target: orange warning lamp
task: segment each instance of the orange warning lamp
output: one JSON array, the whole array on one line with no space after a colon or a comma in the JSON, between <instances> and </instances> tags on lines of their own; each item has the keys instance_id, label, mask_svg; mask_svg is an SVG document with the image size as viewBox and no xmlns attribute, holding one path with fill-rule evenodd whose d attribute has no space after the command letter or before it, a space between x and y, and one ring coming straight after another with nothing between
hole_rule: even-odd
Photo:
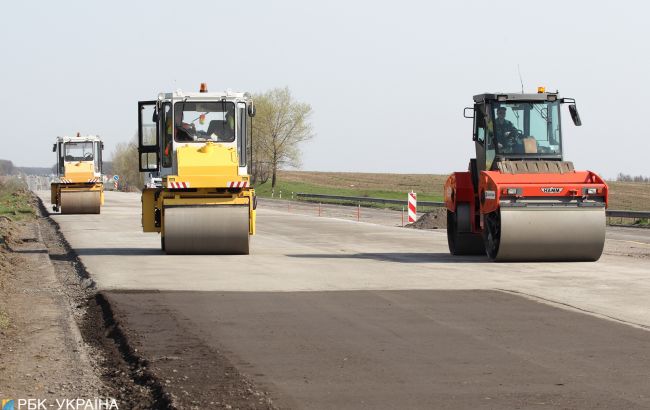
<instances>
[{"instance_id":1,"label":"orange warning lamp","mask_svg":"<svg viewBox=\"0 0 650 410\"><path fill-rule=\"evenodd\" d=\"M201 83L200 86L200 92L202 93L206 93L208 92L207 87L207 83Z\"/></svg>"},{"instance_id":2,"label":"orange warning lamp","mask_svg":"<svg viewBox=\"0 0 650 410\"><path fill-rule=\"evenodd\" d=\"M544 93L545 91L545 87L541 86L538 86L537 88L537 92L540 93Z\"/></svg>"}]
</instances>

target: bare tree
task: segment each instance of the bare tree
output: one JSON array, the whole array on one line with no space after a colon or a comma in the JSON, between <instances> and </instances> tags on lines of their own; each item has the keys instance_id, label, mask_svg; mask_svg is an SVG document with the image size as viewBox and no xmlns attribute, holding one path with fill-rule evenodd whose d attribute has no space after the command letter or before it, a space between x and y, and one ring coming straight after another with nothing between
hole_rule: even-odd
<instances>
[{"instance_id":1,"label":"bare tree","mask_svg":"<svg viewBox=\"0 0 650 410\"><path fill-rule=\"evenodd\" d=\"M271 167L269 162L262 157L263 153L260 152L260 150L256 150L253 160L251 164L251 174L252 184L262 184L267 182L271 175Z\"/></svg>"},{"instance_id":2,"label":"bare tree","mask_svg":"<svg viewBox=\"0 0 650 410\"><path fill-rule=\"evenodd\" d=\"M310 120L312 109L309 104L300 102L294 100L288 87L284 88L276 88L254 97L257 111L253 124L254 137L253 142L253 151L254 155L253 174L257 169L256 179L264 180L264 173L270 171L272 188L276 186L277 179L277 170L286 166L299 167L301 154L299 144L314 137Z\"/></svg>"},{"instance_id":3,"label":"bare tree","mask_svg":"<svg viewBox=\"0 0 650 410\"><path fill-rule=\"evenodd\" d=\"M136 141L132 141L128 143L121 143L117 145L113 153L113 170L120 178L120 184L124 185L128 188L142 189L144 182L143 174L139 173L138 150L138 145Z\"/></svg>"}]
</instances>

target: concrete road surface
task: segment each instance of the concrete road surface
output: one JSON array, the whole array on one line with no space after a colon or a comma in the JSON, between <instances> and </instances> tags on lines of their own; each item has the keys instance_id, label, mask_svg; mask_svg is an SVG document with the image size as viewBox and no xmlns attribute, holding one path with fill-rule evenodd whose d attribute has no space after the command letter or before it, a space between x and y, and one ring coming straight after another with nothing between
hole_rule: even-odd
<instances>
[{"instance_id":1,"label":"concrete road surface","mask_svg":"<svg viewBox=\"0 0 650 410\"><path fill-rule=\"evenodd\" d=\"M274 400L289 407L320 408L507 408L518 407L621 408L650 407L650 333L643 329L650 326L650 230L608 229L605 255L596 263L490 263L483 257L453 257L448 254L445 231L423 231L291 213L262 204L258 210L258 235L252 239L250 256L170 256L160 252L158 235L141 233L139 195L109 192L101 215L51 215L100 289L104 291L130 329L139 336L140 347L164 373L174 370L154 361L171 346L189 341L225 358L261 386L269 390ZM198 359L177 352L187 367ZM166 329L165 338L153 337L162 327ZM48 193L40 193L45 203L49 203Z\"/></svg>"}]
</instances>

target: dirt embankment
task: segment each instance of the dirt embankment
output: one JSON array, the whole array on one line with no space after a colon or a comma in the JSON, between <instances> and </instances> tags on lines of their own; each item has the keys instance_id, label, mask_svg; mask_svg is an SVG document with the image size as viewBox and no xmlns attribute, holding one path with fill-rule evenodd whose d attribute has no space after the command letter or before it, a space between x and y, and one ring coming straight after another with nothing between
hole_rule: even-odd
<instances>
[{"instance_id":1,"label":"dirt embankment","mask_svg":"<svg viewBox=\"0 0 650 410\"><path fill-rule=\"evenodd\" d=\"M107 397L112 393L99 379L96 358L100 355L83 342L73 317L70 302L65 296L64 286L56 276L44 244L41 226L42 218L38 218L35 198L17 181L0 181L0 248L0 352L0 397L50 399Z\"/></svg>"},{"instance_id":2,"label":"dirt embankment","mask_svg":"<svg viewBox=\"0 0 650 410\"><path fill-rule=\"evenodd\" d=\"M51 219L43 216L44 209L34 197L19 184L8 185L0 180L0 237L0 397L45 399L52 403L57 399L78 399L115 398L120 408L145 409L171 407L169 399L164 395L154 377L146 372L146 367L138 359L124 354L123 343L96 295L93 284L75 254L67 245Z\"/></svg>"},{"instance_id":3,"label":"dirt embankment","mask_svg":"<svg viewBox=\"0 0 650 410\"><path fill-rule=\"evenodd\" d=\"M19 246L22 242L20 231L22 220L30 220L34 213L30 196L21 181L11 177L0 176L0 341L6 342L8 335L12 334L14 324L10 312L12 295L14 294L14 282L19 272L17 268L25 265L25 260L21 255L12 251L12 247ZM10 347L2 343L3 349L0 350L0 359L10 351ZM0 376L3 372L2 368L3 360L0 364Z\"/></svg>"},{"instance_id":4,"label":"dirt embankment","mask_svg":"<svg viewBox=\"0 0 650 410\"><path fill-rule=\"evenodd\" d=\"M13 236L9 233L12 230L10 222L6 217L0 217L0 340L4 341L4 337L9 331L11 322L9 314L7 312L8 304L7 296L11 291L10 281L13 275L13 267L17 265L20 261L16 256L12 255L9 246L8 241L12 240ZM4 354L6 349L0 350ZM2 371L0 367L0 372Z\"/></svg>"},{"instance_id":5,"label":"dirt embankment","mask_svg":"<svg viewBox=\"0 0 650 410\"><path fill-rule=\"evenodd\" d=\"M419 229L446 229L447 225L447 208L436 208L429 212L423 214L418 218L416 222L405 225L406 228Z\"/></svg>"}]
</instances>

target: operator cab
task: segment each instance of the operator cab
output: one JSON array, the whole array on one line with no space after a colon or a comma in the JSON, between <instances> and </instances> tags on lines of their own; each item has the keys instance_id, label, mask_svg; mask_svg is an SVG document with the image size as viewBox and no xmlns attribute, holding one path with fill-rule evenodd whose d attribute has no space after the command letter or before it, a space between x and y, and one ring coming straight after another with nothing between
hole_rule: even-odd
<instances>
[{"instance_id":1,"label":"operator cab","mask_svg":"<svg viewBox=\"0 0 650 410\"><path fill-rule=\"evenodd\" d=\"M161 93L156 101L139 101L139 149L140 171L154 173L159 178L178 174L178 167L175 154L178 148L184 146L195 146L199 148L207 143L216 143L236 148L239 160L239 175L247 175L250 145L248 141L251 131L251 118L256 113L249 93L238 93L229 91L209 94L203 82L199 93L185 93L179 90L173 93Z\"/></svg>"},{"instance_id":2,"label":"operator cab","mask_svg":"<svg viewBox=\"0 0 650 410\"><path fill-rule=\"evenodd\" d=\"M93 162L94 173L101 174L102 170L102 158L103 142L96 137L92 136L82 137L78 133L76 137L60 137L57 142L53 145L53 152L57 152L57 171L59 176L65 175L65 163Z\"/></svg>"},{"instance_id":3,"label":"operator cab","mask_svg":"<svg viewBox=\"0 0 650 410\"><path fill-rule=\"evenodd\" d=\"M548 93L540 86L538 94L497 94L487 93L474 96L473 116L467 116L474 119L473 137L476 147L476 171L498 169L498 164L512 161L563 161L560 104L571 103L569 107L575 125L581 125L574 100L569 98L560 98L557 93ZM468 107L465 112L473 109Z\"/></svg>"}]
</instances>

